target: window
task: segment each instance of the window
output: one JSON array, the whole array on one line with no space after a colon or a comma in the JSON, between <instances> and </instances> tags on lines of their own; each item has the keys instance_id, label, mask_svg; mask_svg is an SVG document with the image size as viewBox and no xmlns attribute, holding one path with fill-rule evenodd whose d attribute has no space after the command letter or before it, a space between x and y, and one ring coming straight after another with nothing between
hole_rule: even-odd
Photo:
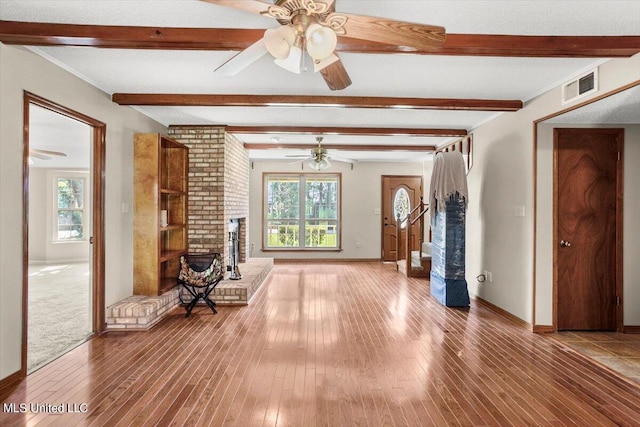
<instances>
[{"instance_id":1,"label":"window","mask_svg":"<svg viewBox=\"0 0 640 427\"><path fill-rule=\"evenodd\" d=\"M85 180L81 178L57 177L56 182L57 229L56 236L56 241L70 241L85 240L84 235L85 212L84 197Z\"/></svg>"},{"instance_id":2,"label":"window","mask_svg":"<svg viewBox=\"0 0 640 427\"><path fill-rule=\"evenodd\" d=\"M265 208L264 245L265 249L340 249L340 174L287 174L277 175L266 174L264 180L264 204Z\"/></svg>"},{"instance_id":3,"label":"window","mask_svg":"<svg viewBox=\"0 0 640 427\"><path fill-rule=\"evenodd\" d=\"M410 198L408 193L405 188L402 187L398 189L394 198L393 206L394 218L400 220L401 228L405 228L407 223L407 219L410 211Z\"/></svg>"}]
</instances>

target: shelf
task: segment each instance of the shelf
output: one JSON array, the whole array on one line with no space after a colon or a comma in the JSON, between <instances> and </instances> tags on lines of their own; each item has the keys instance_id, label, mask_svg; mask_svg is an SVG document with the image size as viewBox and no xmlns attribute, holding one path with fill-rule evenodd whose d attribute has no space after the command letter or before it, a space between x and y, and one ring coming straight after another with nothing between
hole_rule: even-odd
<instances>
[{"instance_id":1,"label":"shelf","mask_svg":"<svg viewBox=\"0 0 640 427\"><path fill-rule=\"evenodd\" d=\"M134 135L134 295L159 295L175 286L180 269L180 256L188 253L188 147L156 133ZM165 221L169 224L161 227L161 221ZM167 214L165 219L163 211Z\"/></svg>"},{"instance_id":2,"label":"shelf","mask_svg":"<svg viewBox=\"0 0 640 427\"><path fill-rule=\"evenodd\" d=\"M187 193L183 191L179 190L166 189L164 188L159 190L161 194L180 195L186 195Z\"/></svg>"},{"instance_id":3,"label":"shelf","mask_svg":"<svg viewBox=\"0 0 640 427\"><path fill-rule=\"evenodd\" d=\"M178 285L177 278L178 277L174 278L163 278L160 280L159 289L159 293L163 293L168 291L177 286Z\"/></svg>"},{"instance_id":4,"label":"shelf","mask_svg":"<svg viewBox=\"0 0 640 427\"><path fill-rule=\"evenodd\" d=\"M178 230L181 229L185 228L185 225L183 224L173 224L175 225L170 225L162 227L160 227L160 231Z\"/></svg>"},{"instance_id":5,"label":"shelf","mask_svg":"<svg viewBox=\"0 0 640 427\"><path fill-rule=\"evenodd\" d=\"M177 258L183 255L187 254L188 250L173 250L171 251L163 251L160 255L160 262L163 262Z\"/></svg>"}]
</instances>

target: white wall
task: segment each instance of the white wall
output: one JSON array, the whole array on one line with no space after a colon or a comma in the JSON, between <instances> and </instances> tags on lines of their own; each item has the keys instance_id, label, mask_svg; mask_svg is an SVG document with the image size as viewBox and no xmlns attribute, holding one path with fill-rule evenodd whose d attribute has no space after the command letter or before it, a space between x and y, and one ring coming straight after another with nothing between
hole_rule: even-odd
<instances>
[{"instance_id":1,"label":"white wall","mask_svg":"<svg viewBox=\"0 0 640 427\"><path fill-rule=\"evenodd\" d=\"M300 164L290 165L288 161L281 162L273 161L253 161L253 167L250 174L250 245L253 244L252 256L257 257L290 258L308 258L381 259L381 215L373 213L375 209L381 209L381 189L382 175L423 175L423 190L428 191L432 166L432 162L412 163L358 162L352 171L349 164L334 162L327 172L342 173L342 252L314 252L310 253L290 252L262 252L262 177L264 172L301 172ZM311 173L307 167L304 173ZM360 248L355 244L359 242Z\"/></svg>"},{"instance_id":2,"label":"white wall","mask_svg":"<svg viewBox=\"0 0 640 427\"><path fill-rule=\"evenodd\" d=\"M22 288L22 230L23 94L25 90L82 113L107 124L106 147L105 220L106 306L132 294L132 213L121 213L122 202L132 205L132 142L134 132L167 132L166 128L132 109L112 103L109 95L23 48L7 46L0 43L0 189L0 296L0 379L19 371L21 358Z\"/></svg>"},{"instance_id":3,"label":"white wall","mask_svg":"<svg viewBox=\"0 0 640 427\"><path fill-rule=\"evenodd\" d=\"M29 193L30 197L29 204L29 258L30 262L45 263L47 258L47 241L46 237L47 233L47 217L46 213L47 203L47 169L43 168L31 168L29 175Z\"/></svg>"},{"instance_id":4,"label":"white wall","mask_svg":"<svg viewBox=\"0 0 640 427\"><path fill-rule=\"evenodd\" d=\"M553 253L552 249L553 229L553 128L602 127L624 128L624 165L623 244L623 305L624 311L623 324L629 326L640 326L640 265L637 261L640 257L640 240L636 237L640 235L640 184L640 170L635 166L640 165L640 125L584 125L553 123L546 124L542 123L538 125L538 159L540 167L538 173L538 216L537 243L539 247L536 260L536 296L537 302L536 323L540 325L551 325L553 320Z\"/></svg>"},{"instance_id":5,"label":"white wall","mask_svg":"<svg viewBox=\"0 0 640 427\"><path fill-rule=\"evenodd\" d=\"M640 126L628 126L625 131L625 142L624 159L625 163L624 176L624 224L623 231L624 235L623 252L624 271L623 275L624 287L624 299L623 303L624 307L623 323L627 326L640 326L640 265L638 261L640 257L640 210L640 173L638 167L640 163Z\"/></svg>"},{"instance_id":6,"label":"white wall","mask_svg":"<svg viewBox=\"0 0 640 427\"><path fill-rule=\"evenodd\" d=\"M539 281L537 285L536 318L533 312L533 249L534 245L533 220L533 122L572 105L561 105L561 92L559 86L526 103L521 111L504 114L474 130L474 165L469 177L470 200L467 219L467 277L470 293L478 296L530 323L541 325L551 324L543 314L550 309L548 298L540 298L540 289L546 285ZM601 65L599 71L599 91L594 96L614 90L640 78L640 54L630 58L611 60ZM479 284L475 277L484 270L493 272L493 282ZM525 217L514 216L515 206L525 206ZM538 254L551 249L545 242L539 242L537 248ZM540 164L541 173L548 173L548 165ZM538 215L549 214L539 208ZM539 154L548 155L542 148Z\"/></svg>"}]
</instances>

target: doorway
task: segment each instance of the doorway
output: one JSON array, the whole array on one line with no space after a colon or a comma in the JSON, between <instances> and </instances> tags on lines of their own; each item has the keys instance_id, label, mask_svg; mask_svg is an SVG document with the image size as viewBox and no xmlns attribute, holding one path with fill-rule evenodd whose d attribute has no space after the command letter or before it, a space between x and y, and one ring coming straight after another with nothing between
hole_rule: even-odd
<instances>
[{"instance_id":1,"label":"doorway","mask_svg":"<svg viewBox=\"0 0 640 427\"><path fill-rule=\"evenodd\" d=\"M423 193L423 178L420 176L388 176L386 175L382 177L382 257L383 261L396 261L400 259L405 259L406 245L405 240L407 237L403 230L406 216L414 206L415 207ZM419 245L420 239L418 227L413 227L412 232L412 236L408 237L412 239L412 250L419 250ZM401 242L397 241L398 231L398 225L401 229L400 236ZM400 213L400 219L399 224L397 218Z\"/></svg>"},{"instance_id":2,"label":"doorway","mask_svg":"<svg viewBox=\"0 0 640 427\"><path fill-rule=\"evenodd\" d=\"M609 331L622 330L622 277L622 181L624 129L556 128L554 132L554 276L556 324L558 330L598 330Z\"/></svg>"},{"instance_id":3,"label":"doorway","mask_svg":"<svg viewBox=\"0 0 640 427\"><path fill-rule=\"evenodd\" d=\"M103 228L104 124L35 95L24 92L24 113L23 278L23 329L22 374L27 375L74 348L94 335L104 330L104 259Z\"/></svg>"}]
</instances>

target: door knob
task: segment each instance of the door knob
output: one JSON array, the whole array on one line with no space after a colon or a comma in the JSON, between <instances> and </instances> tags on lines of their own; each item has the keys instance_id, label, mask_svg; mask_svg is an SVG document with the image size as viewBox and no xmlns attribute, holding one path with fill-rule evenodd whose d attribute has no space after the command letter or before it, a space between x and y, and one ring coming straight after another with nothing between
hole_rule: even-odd
<instances>
[{"instance_id":1,"label":"door knob","mask_svg":"<svg viewBox=\"0 0 640 427\"><path fill-rule=\"evenodd\" d=\"M571 246L571 242L563 240L561 240L560 245L560 246L565 247L569 247Z\"/></svg>"}]
</instances>

